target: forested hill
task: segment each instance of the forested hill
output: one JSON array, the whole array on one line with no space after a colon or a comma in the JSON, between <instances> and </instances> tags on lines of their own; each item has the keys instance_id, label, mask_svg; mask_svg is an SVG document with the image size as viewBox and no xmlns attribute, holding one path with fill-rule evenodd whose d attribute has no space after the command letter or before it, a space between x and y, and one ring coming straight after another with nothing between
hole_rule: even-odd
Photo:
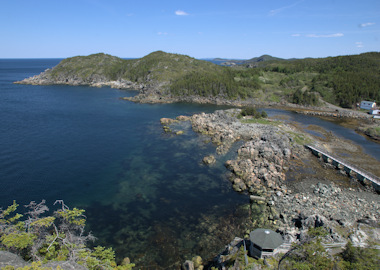
<instances>
[{"instance_id":1,"label":"forested hill","mask_svg":"<svg viewBox=\"0 0 380 270\"><path fill-rule=\"evenodd\" d=\"M205 97L214 96L220 96L227 99L241 97L248 97L250 92L252 92L259 87L258 78L258 72L254 70L237 71L205 61L196 59L185 55L167 53L160 51L156 51L142 58L127 60L102 53L85 56L79 56L68 58L60 62L57 66L47 70L39 75L29 78L17 83L32 84L58 84L103 86L108 85L124 88L136 88L146 95L159 95L162 97L176 97L185 95Z\"/></svg>"},{"instance_id":2,"label":"forested hill","mask_svg":"<svg viewBox=\"0 0 380 270\"><path fill-rule=\"evenodd\" d=\"M286 75L288 81L293 81L293 85L299 83L298 75L301 73L316 74L308 84L310 92L319 93L324 100L343 107L351 107L362 100L373 100L380 101L380 52L371 52L358 55L340 56L336 57L320 58L315 59L311 58L277 62L269 62L262 64L262 70L268 72L281 73Z\"/></svg>"},{"instance_id":3,"label":"forested hill","mask_svg":"<svg viewBox=\"0 0 380 270\"><path fill-rule=\"evenodd\" d=\"M39 75L24 80L19 83L47 84L94 85L98 86L109 85L122 88L136 88L142 94L146 96L158 96L162 98L173 98L193 96L206 97L218 97L226 99L241 99L252 98L262 101L272 101L277 102L284 101L302 104L317 105L320 97L329 102L345 107L349 107L363 99L380 101L380 53L375 52L358 55L311 59L296 59L286 60L266 55L248 60L244 64L231 67L225 67L184 55L167 53L160 51L156 51L142 58L127 60L101 53L87 56L80 56L68 58L60 62L56 67L47 70ZM250 65L253 61L256 65Z\"/></svg>"}]
</instances>

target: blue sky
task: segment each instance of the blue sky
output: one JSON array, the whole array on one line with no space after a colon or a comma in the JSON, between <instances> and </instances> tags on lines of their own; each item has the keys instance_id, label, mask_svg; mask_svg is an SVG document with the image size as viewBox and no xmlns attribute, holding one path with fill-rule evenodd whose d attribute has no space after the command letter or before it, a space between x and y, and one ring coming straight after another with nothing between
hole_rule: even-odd
<instances>
[{"instance_id":1,"label":"blue sky","mask_svg":"<svg viewBox=\"0 0 380 270\"><path fill-rule=\"evenodd\" d=\"M372 51L380 51L380 0L372 0L212 0L59 0L0 0L0 58L61 58L102 52L121 57L141 57L157 50L188 55L197 58L208 58L219 57L241 59L247 59L265 54L283 58L322 57L355 54Z\"/></svg>"}]
</instances>

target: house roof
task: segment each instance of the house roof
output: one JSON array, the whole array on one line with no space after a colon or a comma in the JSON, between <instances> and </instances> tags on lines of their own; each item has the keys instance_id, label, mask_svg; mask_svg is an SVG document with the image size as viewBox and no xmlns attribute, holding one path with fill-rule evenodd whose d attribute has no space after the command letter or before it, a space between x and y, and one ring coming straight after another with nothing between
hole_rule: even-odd
<instances>
[{"instance_id":1,"label":"house roof","mask_svg":"<svg viewBox=\"0 0 380 270\"><path fill-rule=\"evenodd\" d=\"M282 236L279 234L269 229L256 229L250 233L250 241L263 249L275 249L280 246L284 242Z\"/></svg>"}]
</instances>

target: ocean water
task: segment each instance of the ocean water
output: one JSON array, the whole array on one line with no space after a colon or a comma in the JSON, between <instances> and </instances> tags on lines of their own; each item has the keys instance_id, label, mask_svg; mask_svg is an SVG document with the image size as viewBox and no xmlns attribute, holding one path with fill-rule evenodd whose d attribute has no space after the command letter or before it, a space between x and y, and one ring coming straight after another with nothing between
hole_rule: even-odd
<instances>
[{"instance_id":1,"label":"ocean water","mask_svg":"<svg viewBox=\"0 0 380 270\"><path fill-rule=\"evenodd\" d=\"M53 204L57 199L64 200L69 207L79 207L86 210L88 228L98 239L96 243L115 248L118 259L128 257L142 269L165 269L178 268L179 264L195 255L200 255L206 259L220 250L237 235L243 236L244 224L249 216L246 206L248 198L233 191L227 177L224 162L237 153L233 150L225 157L217 156L216 164L210 167L203 165L201 161L204 156L215 153L215 148L207 138L193 132L189 123L184 122L175 126L175 130L184 130L184 134L179 136L164 133L159 120L163 117L175 117L179 115L189 115L199 112L211 112L222 107L191 104L137 104L119 99L119 97L136 95L134 91L76 86L38 86L13 84L13 82L37 74L57 64L61 59L0 59L0 207L5 207L15 200L21 205L45 199L48 206L54 210ZM305 126L312 124L322 126L328 130L362 145L364 150L380 159L380 145L371 142L352 131L330 122L316 118L279 110L267 109L268 116L275 117L284 115L291 121L295 121Z\"/></svg>"},{"instance_id":2,"label":"ocean water","mask_svg":"<svg viewBox=\"0 0 380 270\"><path fill-rule=\"evenodd\" d=\"M190 115L196 112L212 112L218 107L212 106L185 104L153 105L138 104L118 99L123 96L133 95L137 92L104 88L61 86L37 86L12 84L12 82L38 73L57 64L59 59L4 60L0 62L0 204L4 208L15 200L21 205L45 199L52 210L54 201L61 198L70 207L80 207L86 210L89 230L99 239L96 243L114 247L119 258L128 257L142 268L151 269L176 267L178 263L197 254L204 255L220 250L231 240L216 236L216 240L204 239L215 233L220 234L225 230L237 233L240 220L248 215L239 215L240 207L248 202L246 197L233 191L225 175L224 160L220 159L215 166L209 167L201 163L203 156L214 153L216 148L205 138L194 133L189 123L183 123L175 128L185 131L184 135L177 136L164 133L159 120L163 117L175 117L179 115Z\"/></svg>"}]
</instances>

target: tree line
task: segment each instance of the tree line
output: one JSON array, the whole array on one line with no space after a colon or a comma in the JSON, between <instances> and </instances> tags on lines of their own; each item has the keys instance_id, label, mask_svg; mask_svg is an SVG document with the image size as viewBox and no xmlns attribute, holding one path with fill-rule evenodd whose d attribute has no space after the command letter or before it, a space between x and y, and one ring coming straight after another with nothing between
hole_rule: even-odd
<instances>
[{"instance_id":1,"label":"tree line","mask_svg":"<svg viewBox=\"0 0 380 270\"><path fill-rule=\"evenodd\" d=\"M258 78L259 73L258 70L250 69L235 70L224 66L221 70L201 71L193 71L170 83L170 93L175 96L188 95L188 96L195 95L201 96L203 97L218 96L225 98L232 99L240 98L244 99L252 96L255 91L260 88L260 84Z\"/></svg>"}]
</instances>

